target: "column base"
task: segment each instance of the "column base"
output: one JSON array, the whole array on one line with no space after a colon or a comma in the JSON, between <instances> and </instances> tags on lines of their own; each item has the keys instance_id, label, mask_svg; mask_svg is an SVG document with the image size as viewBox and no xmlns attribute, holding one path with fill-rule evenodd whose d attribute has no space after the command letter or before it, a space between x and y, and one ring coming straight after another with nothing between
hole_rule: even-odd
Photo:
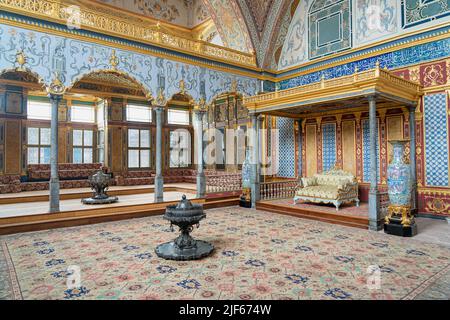
<instances>
[{"instance_id":1,"label":"column base","mask_svg":"<svg viewBox=\"0 0 450 320\"><path fill-rule=\"evenodd\" d=\"M49 193L50 207L50 213L60 212L60 187L59 178L51 178L49 183L50 195Z\"/></svg>"},{"instance_id":2,"label":"column base","mask_svg":"<svg viewBox=\"0 0 450 320\"><path fill-rule=\"evenodd\" d=\"M204 173L202 172L203 173L198 173L196 179L197 177L197 198L204 198L206 195L206 177Z\"/></svg>"},{"instance_id":3,"label":"column base","mask_svg":"<svg viewBox=\"0 0 450 320\"><path fill-rule=\"evenodd\" d=\"M382 230L383 226L383 217L381 217L381 213L379 203L380 196L378 190L370 190L369 195L369 230L375 231L379 231Z\"/></svg>"},{"instance_id":4,"label":"column base","mask_svg":"<svg viewBox=\"0 0 450 320\"><path fill-rule=\"evenodd\" d=\"M374 231L379 231L383 230L383 220L369 220L369 230Z\"/></svg>"},{"instance_id":5,"label":"column base","mask_svg":"<svg viewBox=\"0 0 450 320\"><path fill-rule=\"evenodd\" d=\"M156 176L155 179L155 197L154 202L156 203L160 203L164 201L164 195L163 197L164 190L164 186L163 177L161 176Z\"/></svg>"}]
</instances>

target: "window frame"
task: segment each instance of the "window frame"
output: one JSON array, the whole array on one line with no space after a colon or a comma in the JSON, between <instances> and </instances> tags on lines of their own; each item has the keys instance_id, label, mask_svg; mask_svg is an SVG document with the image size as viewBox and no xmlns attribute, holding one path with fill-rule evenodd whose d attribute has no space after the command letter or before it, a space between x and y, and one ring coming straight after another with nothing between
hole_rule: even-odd
<instances>
[{"instance_id":1,"label":"window frame","mask_svg":"<svg viewBox=\"0 0 450 320\"><path fill-rule=\"evenodd\" d=\"M26 139L27 145L26 143L27 155L27 165L29 165L50 164L50 158L48 162L42 162L41 157L41 149L42 149L46 148L50 150L51 148L51 128L46 126L27 126L27 135ZM38 129L38 144L30 144L29 141L29 130L31 129ZM38 162L36 163L30 163L29 160L29 148L37 148L38 150ZM41 133L42 129L47 129L50 131L49 144L41 144L42 138L41 139L42 134Z\"/></svg>"},{"instance_id":2,"label":"window frame","mask_svg":"<svg viewBox=\"0 0 450 320\"><path fill-rule=\"evenodd\" d=\"M192 124L191 113L189 109L186 109L169 107L167 110L167 123L168 125L177 126L191 126ZM170 119L170 113L172 112L180 112L187 113L188 117L188 122L171 122Z\"/></svg>"},{"instance_id":3,"label":"window frame","mask_svg":"<svg viewBox=\"0 0 450 320\"><path fill-rule=\"evenodd\" d=\"M91 125L96 124L96 120L97 112L96 107L93 105L86 105L77 103L73 103L70 107L70 122L84 124L89 124ZM74 120L73 116L74 114L74 110L76 110L78 108L92 109L92 113L93 119L88 121Z\"/></svg>"},{"instance_id":4,"label":"window frame","mask_svg":"<svg viewBox=\"0 0 450 320\"><path fill-rule=\"evenodd\" d=\"M152 137L152 133L150 129L143 128L129 127L127 130L127 169L132 170L151 169L152 163L152 145L151 141ZM130 130L135 130L139 132L138 143L138 147L130 147ZM130 164L130 151L138 151L138 163L139 163L137 167L131 167ZM142 147L141 144L142 139L141 138L142 134L142 130L148 132L149 138L149 146L147 147ZM148 151L149 157L148 161L149 165L144 167L142 166L141 161L141 152L144 151Z\"/></svg>"},{"instance_id":5,"label":"window frame","mask_svg":"<svg viewBox=\"0 0 450 320\"><path fill-rule=\"evenodd\" d=\"M95 163L95 153L94 155L95 150L94 146L95 144L94 137L96 130L92 129L78 128L73 128L72 131L72 163L77 164L91 164ZM82 133L81 138L82 144L80 145L75 145L74 142L74 135L75 131L81 131ZM92 134L92 144L90 145L85 145L85 131L90 131ZM81 149L81 155L82 159L81 163L77 162L75 162L75 149ZM86 162L85 159L85 149L90 149L91 151L92 157L92 161L90 162Z\"/></svg>"},{"instance_id":6,"label":"window frame","mask_svg":"<svg viewBox=\"0 0 450 320\"><path fill-rule=\"evenodd\" d=\"M140 123L153 123L153 115L151 106L145 105L146 104L131 103L127 103L125 107L125 117L127 122ZM136 120L131 120L129 116L129 110L130 106L132 108L148 109L149 115L149 120L144 121Z\"/></svg>"},{"instance_id":7,"label":"window frame","mask_svg":"<svg viewBox=\"0 0 450 320\"><path fill-rule=\"evenodd\" d=\"M172 169L183 169L190 168L192 165L192 134L191 130L184 128L177 128L175 129L171 129L169 132L169 168ZM187 140L187 144L186 148L179 147L174 149L171 145L172 137L172 133L177 132L182 132L182 131L188 134ZM172 152L178 150L178 164L176 165L172 165ZM183 167L180 160L182 155L184 151L187 151L187 155L188 163L186 163ZM178 144L180 147L180 136L179 135L178 140Z\"/></svg>"},{"instance_id":8,"label":"window frame","mask_svg":"<svg viewBox=\"0 0 450 320\"><path fill-rule=\"evenodd\" d=\"M28 99L27 102L27 120L36 121L51 121L52 105L50 101L39 100L33 99ZM30 117L30 106L34 104L45 105L49 108L49 113L48 117L42 117L36 116Z\"/></svg>"}]
</instances>

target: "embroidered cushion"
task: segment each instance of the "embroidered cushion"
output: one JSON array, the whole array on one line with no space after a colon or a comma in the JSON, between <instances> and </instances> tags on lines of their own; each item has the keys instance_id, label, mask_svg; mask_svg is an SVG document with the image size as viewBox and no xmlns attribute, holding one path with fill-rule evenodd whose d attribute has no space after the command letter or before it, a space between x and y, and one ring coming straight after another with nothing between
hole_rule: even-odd
<instances>
[{"instance_id":1,"label":"embroidered cushion","mask_svg":"<svg viewBox=\"0 0 450 320\"><path fill-rule=\"evenodd\" d=\"M313 186L317 186L318 185L318 181L317 181L316 177L308 177L310 178L305 177L300 179L302 180L302 183L304 188Z\"/></svg>"}]
</instances>

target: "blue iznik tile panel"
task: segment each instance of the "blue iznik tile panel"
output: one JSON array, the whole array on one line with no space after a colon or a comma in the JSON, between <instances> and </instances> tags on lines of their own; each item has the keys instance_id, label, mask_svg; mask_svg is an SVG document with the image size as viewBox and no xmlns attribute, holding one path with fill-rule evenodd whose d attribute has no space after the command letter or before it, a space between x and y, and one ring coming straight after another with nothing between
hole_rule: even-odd
<instances>
[{"instance_id":1,"label":"blue iznik tile panel","mask_svg":"<svg viewBox=\"0 0 450 320\"><path fill-rule=\"evenodd\" d=\"M404 28L412 27L413 26L431 21L445 16L450 15L450 0L402 0L402 24Z\"/></svg>"},{"instance_id":2,"label":"blue iznik tile panel","mask_svg":"<svg viewBox=\"0 0 450 320\"><path fill-rule=\"evenodd\" d=\"M322 156L323 172L327 171L332 168L333 168L336 162L336 124L332 123L322 125L322 140L323 147Z\"/></svg>"},{"instance_id":3,"label":"blue iznik tile panel","mask_svg":"<svg viewBox=\"0 0 450 320\"><path fill-rule=\"evenodd\" d=\"M424 99L424 115L425 137L425 166L426 184L429 186L449 186L449 164L448 141L447 107L447 97L445 93L440 94L426 95Z\"/></svg>"},{"instance_id":4,"label":"blue iznik tile panel","mask_svg":"<svg viewBox=\"0 0 450 320\"><path fill-rule=\"evenodd\" d=\"M361 71L373 69L378 60L383 68L393 69L424 62L444 58L450 56L450 37L442 40L432 42L388 53L362 60L351 62L334 67L319 71L310 73L287 80L281 81L281 89L286 89L321 81L322 74L327 79L336 78L353 74L356 68ZM301 71L307 71L306 69Z\"/></svg>"},{"instance_id":5,"label":"blue iznik tile panel","mask_svg":"<svg viewBox=\"0 0 450 320\"><path fill-rule=\"evenodd\" d=\"M364 119L366 120L362 120L362 124L363 146L363 181L369 183L370 181L370 130L369 119ZM378 182L382 181L381 180L380 175L380 159L379 136L379 131L378 120L377 122L377 138L376 136L377 142L377 172Z\"/></svg>"},{"instance_id":6,"label":"blue iznik tile panel","mask_svg":"<svg viewBox=\"0 0 450 320\"><path fill-rule=\"evenodd\" d=\"M296 176L295 171L296 166L295 155L295 142L294 119L287 118L283 118L279 117L277 120L278 135L279 143L278 141L279 151L279 158L278 160L279 168L278 177L294 178Z\"/></svg>"},{"instance_id":7,"label":"blue iznik tile panel","mask_svg":"<svg viewBox=\"0 0 450 320\"><path fill-rule=\"evenodd\" d=\"M247 95L254 95L258 89L258 80L170 60L154 56L142 54L90 42L53 35L6 25L0 23L0 71L11 69L19 66L15 62L16 54L22 49L27 58L25 67L37 75L48 86L54 78L55 73L59 73L64 86L70 87L81 78L90 73L100 71L111 70L110 60L114 49L118 62L117 71L124 73L137 82L145 89L156 96L159 88L164 88L165 97L169 98L180 91L180 80L184 80L187 93L195 99L205 97L208 101L219 94L230 90L233 80L237 81L238 91Z\"/></svg>"},{"instance_id":8,"label":"blue iznik tile panel","mask_svg":"<svg viewBox=\"0 0 450 320\"><path fill-rule=\"evenodd\" d=\"M351 48L352 44L352 33L351 28L352 24L351 5L351 0L315 0L310 7L309 16L309 57L312 59Z\"/></svg>"}]
</instances>

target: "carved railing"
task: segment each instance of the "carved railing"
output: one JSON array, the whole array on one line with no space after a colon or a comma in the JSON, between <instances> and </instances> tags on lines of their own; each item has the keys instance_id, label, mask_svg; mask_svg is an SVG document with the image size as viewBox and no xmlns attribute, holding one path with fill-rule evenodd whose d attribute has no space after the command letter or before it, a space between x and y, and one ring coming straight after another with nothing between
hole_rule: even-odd
<instances>
[{"instance_id":1,"label":"carved railing","mask_svg":"<svg viewBox=\"0 0 450 320\"><path fill-rule=\"evenodd\" d=\"M225 174L211 175L206 175L206 193L216 193L229 192L242 191L242 181L241 174L235 174L229 173L231 174L223 173Z\"/></svg>"},{"instance_id":2,"label":"carved railing","mask_svg":"<svg viewBox=\"0 0 450 320\"><path fill-rule=\"evenodd\" d=\"M260 184L260 200L272 200L289 198L293 198L295 194L296 188L299 183L295 180L291 180L287 181L283 181L267 182Z\"/></svg>"},{"instance_id":3,"label":"carved railing","mask_svg":"<svg viewBox=\"0 0 450 320\"><path fill-rule=\"evenodd\" d=\"M101 33L118 36L124 38L180 51L198 56L198 55L209 58L246 66L256 67L256 59L254 54L242 52L212 44L207 42L191 38L186 34L181 33L177 34L173 31L161 27L161 25L150 19L126 13L119 10L120 14L115 14L110 8L100 4L91 3L90 8L74 6L73 4L58 0L0 0L0 9L19 14L65 24L69 23L73 24L78 22L74 17L74 10L78 10L75 16L79 16L80 28L87 29Z\"/></svg>"}]
</instances>

